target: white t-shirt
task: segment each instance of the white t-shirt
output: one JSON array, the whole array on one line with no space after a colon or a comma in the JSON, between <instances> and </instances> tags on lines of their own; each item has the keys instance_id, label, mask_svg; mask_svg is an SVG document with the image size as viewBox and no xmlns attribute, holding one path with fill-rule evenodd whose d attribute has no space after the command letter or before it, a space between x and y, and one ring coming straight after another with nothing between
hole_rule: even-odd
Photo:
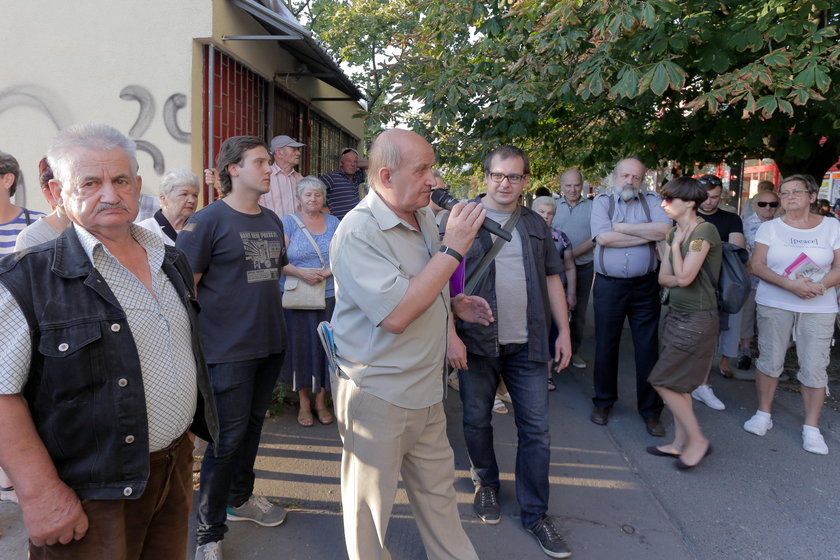
<instances>
[{"instance_id":1,"label":"white t-shirt","mask_svg":"<svg viewBox=\"0 0 840 560\"><path fill-rule=\"evenodd\" d=\"M817 265L827 272L831 269L834 258L834 251L840 248L840 220L824 217L819 226L809 229L800 229L789 226L781 219L775 219L763 223L756 232L755 242L768 246L767 266L776 273L785 276L785 270L793 264L803 253ZM760 281L756 292L756 303L795 312L816 313L837 313L838 309L836 293L834 289L827 290L823 295L810 299L801 299L789 291L764 281Z\"/></svg>"}]
</instances>

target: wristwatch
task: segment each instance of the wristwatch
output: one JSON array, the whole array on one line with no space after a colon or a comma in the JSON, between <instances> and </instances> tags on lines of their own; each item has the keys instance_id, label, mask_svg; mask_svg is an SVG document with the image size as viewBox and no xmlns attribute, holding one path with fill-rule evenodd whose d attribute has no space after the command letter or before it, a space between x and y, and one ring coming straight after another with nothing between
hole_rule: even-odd
<instances>
[{"instance_id":1,"label":"wristwatch","mask_svg":"<svg viewBox=\"0 0 840 560\"><path fill-rule=\"evenodd\" d=\"M440 245L439 252L449 255L453 257L460 263L463 261L463 256L459 253L453 249L445 245Z\"/></svg>"}]
</instances>

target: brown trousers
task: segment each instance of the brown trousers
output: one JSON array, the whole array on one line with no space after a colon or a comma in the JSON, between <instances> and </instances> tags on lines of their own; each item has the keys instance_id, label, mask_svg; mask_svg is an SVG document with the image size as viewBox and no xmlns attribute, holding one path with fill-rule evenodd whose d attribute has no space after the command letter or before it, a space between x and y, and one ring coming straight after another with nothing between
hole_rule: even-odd
<instances>
[{"instance_id":1,"label":"brown trousers","mask_svg":"<svg viewBox=\"0 0 840 560\"><path fill-rule=\"evenodd\" d=\"M30 542L29 559L37 560L183 560L186 556L189 517L192 501L192 486L193 444L185 433L167 448L150 454L150 473L148 483L141 497L135 500L83 500L82 506L89 519L89 530L82 539L68 544L37 547Z\"/></svg>"}]
</instances>

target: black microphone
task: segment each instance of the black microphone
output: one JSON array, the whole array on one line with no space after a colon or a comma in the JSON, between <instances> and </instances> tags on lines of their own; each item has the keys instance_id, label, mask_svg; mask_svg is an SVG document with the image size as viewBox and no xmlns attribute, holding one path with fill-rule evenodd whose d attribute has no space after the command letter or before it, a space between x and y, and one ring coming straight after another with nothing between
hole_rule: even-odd
<instances>
[{"instance_id":1,"label":"black microphone","mask_svg":"<svg viewBox=\"0 0 840 560\"><path fill-rule=\"evenodd\" d=\"M455 204L462 202L443 189L433 189L431 193L431 200L440 207L451 210ZM497 222L486 216L481 227L490 233L510 242L512 238L511 233L507 231Z\"/></svg>"}]
</instances>

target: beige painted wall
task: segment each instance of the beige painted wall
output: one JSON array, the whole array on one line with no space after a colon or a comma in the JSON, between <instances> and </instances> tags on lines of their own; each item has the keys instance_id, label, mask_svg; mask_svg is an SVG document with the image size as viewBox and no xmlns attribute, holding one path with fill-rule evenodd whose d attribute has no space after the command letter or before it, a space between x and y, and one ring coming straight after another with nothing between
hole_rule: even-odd
<instances>
[{"instance_id":1,"label":"beige painted wall","mask_svg":"<svg viewBox=\"0 0 840 560\"><path fill-rule=\"evenodd\" d=\"M131 136L148 150L138 152L140 171L144 178L144 191L155 195L159 184L155 164L166 169L191 166L189 135L192 131L190 104L192 89L193 37L210 37L212 21L211 0L145 0L141 2L122 0L108 2L93 0L27 2L0 0L0 12L6 22L0 42L0 149L14 155L21 165L26 183L26 206L40 210L48 210L37 184L37 164L59 128L78 122L104 122Z\"/></svg>"},{"instance_id":2,"label":"beige painted wall","mask_svg":"<svg viewBox=\"0 0 840 560\"><path fill-rule=\"evenodd\" d=\"M6 24L0 37L0 149L16 156L22 167L26 189L19 188L18 202L37 210L49 210L38 189L37 165L58 129L77 122L99 122L108 123L139 142L138 160L146 194L157 194L161 171L181 167L200 174L203 158L202 45L210 42L269 79L294 70L295 62L275 41L222 41L222 35L267 34L252 17L224 0L111 0L47 0L43 2L0 0L0 11ZM317 103L313 105L361 138L363 122L352 118L359 108L355 103ZM337 97L341 93L317 80L306 78L289 85L296 95L307 100L313 97Z\"/></svg>"}]
</instances>

